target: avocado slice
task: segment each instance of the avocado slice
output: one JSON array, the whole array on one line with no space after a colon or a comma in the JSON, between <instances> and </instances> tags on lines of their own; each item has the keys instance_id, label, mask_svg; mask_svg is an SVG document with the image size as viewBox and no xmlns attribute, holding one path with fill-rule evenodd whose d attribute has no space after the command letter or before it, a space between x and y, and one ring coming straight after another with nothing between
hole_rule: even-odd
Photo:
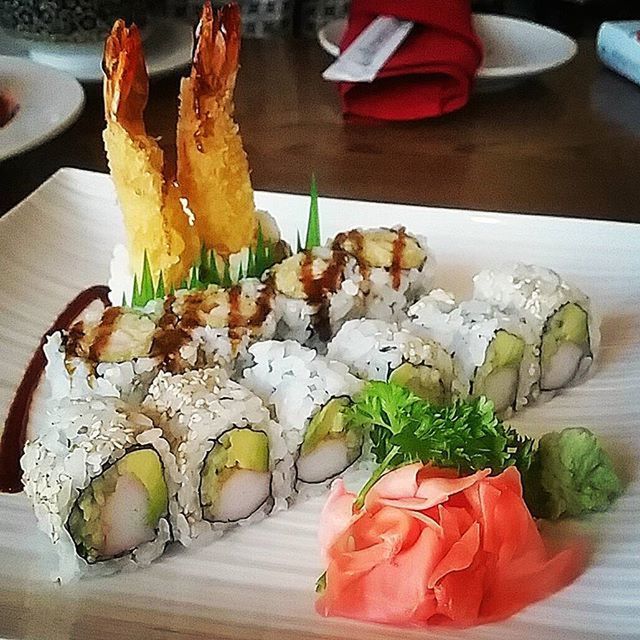
<instances>
[{"instance_id":1,"label":"avocado slice","mask_svg":"<svg viewBox=\"0 0 640 640\"><path fill-rule=\"evenodd\" d=\"M498 330L487 349L484 362L477 370L473 386L473 396L485 395L494 402L495 409L498 414L512 406L516 398L519 376L519 369L524 355L525 343L522 338L505 330Z\"/></svg>"},{"instance_id":2,"label":"avocado slice","mask_svg":"<svg viewBox=\"0 0 640 640\"><path fill-rule=\"evenodd\" d=\"M75 543L79 554L90 563L111 558L111 554L106 553L107 539L104 516L107 503L111 500L121 478L128 477L134 481L144 494L146 505L144 512L144 529L155 530L161 517L166 516L168 509L168 490L164 476L162 463L157 452L149 448L143 448L129 452L109 467L81 492L72 509L67 522L67 528ZM141 528L141 523L133 521L138 517L137 508L132 507L131 517L132 525ZM143 534L140 542L145 542Z\"/></svg>"},{"instance_id":3,"label":"avocado slice","mask_svg":"<svg viewBox=\"0 0 640 640\"><path fill-rule=\"evenodd\" d=\"M361 428L355 426L349 419L347 410L352 402L348 397L338 397L330 400L313 416L308 425L296 464L299 481L312 484L324 481L341 473L359 457L362 451L363 439L363 433Z\"/></svg>"},{"instance_id":4,"label":"avocado slice","mask_svg":"<svg viewBox=\"0 0 640 640\"><path fill-rule=\"evenodd\" d=\"M235 429L226 434L226 442L224 445L227 450L227 467L235 467L263 472L268 471L269 465L269 454L268 439L265 433L260 431L254 431L247 429Z\"/></svg>"},{"instance_id":5,"label":"avocado slice","mask_svg":"<svg viewBox=\"0 0 640 640\"><path fill-rule=\"evenodd\" d=\"M332 399L323 406L312 418L306 430L301 449L301 455L305 455L309 453L314 449L327 437L343 437L346 425L345 412L351 402L346 396Z\"/></svg>"},{"instance_id":6,"label":"avocado slice","mask_svg":"<svg viewBox=\"0 0 640 640\"><path fill-rule=\"evenodd\" d=\"M409 363L404 363L393 371L389 377L389 382L397 384L409 390L419 397L432 403L441 406L445 405L450 399L450 394L446 389L439 371L433 367L425 365L413 365Z\"/></svg>"},{"instance_id":7,"label":"avocado slice","mask_svg":"<svg viewBox=\"0 0 640 640\"><path fill-rule=\"evenodd\" d=\"M269 445L267 435L261 431L254 431L248 428L235 428L228 431L220 437L214 446L206 456L201 474L200 497L205 519L216 521L215 511L223 485L237 469L265 473L269 471Z\"/></svg>"},{"instance_id":8,"label":"avocado slice","mask_svg":"<svg viewBox=\"0 0 640 640\"><path fill-rule=\"evenodd\" d=\"M548 364L551 359L557 352L562 342L569 342L584 348L585 354L589 349L588 345L589 341L588 320L587 313L575 303L567 303L548 318L542 337L541 360L542 365Z\"/></svg>"}]
</instances>

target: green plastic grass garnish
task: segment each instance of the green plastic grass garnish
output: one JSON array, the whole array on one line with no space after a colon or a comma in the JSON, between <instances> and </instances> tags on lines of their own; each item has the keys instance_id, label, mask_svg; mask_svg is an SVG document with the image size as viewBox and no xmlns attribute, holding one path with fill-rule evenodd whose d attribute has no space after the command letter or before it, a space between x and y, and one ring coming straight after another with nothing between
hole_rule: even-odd
<instances>
[{"instance_id":1,"label":"green plastic grass garnish","mask_svg":"<svg viewBox=\"0 0 640 640\"><path fill-rule=\"evenodd\" d=\"M191 268L188 276L177 289L203 290L210 285L229 287L243 278L260 278L266 270L275 264L278 253L275 242L265 241L261 228L259 226L257 234L256 248L249 247L246 264L240 266L237 274L233 274L228 260L222 260L224 266L221 274L218 265L220 260L215 251L202 247L198 263ZM141 282L135 275L131 300L131 307L142 307L152 300L165 297L166 289L162 272L157 283L154 283L148 258L145 251ZM123 306L127 305L127 298L123 295Z\"/></svg>"},{"instance_id":2,"label":"green plastic grass garnish","mask_svg":"<svg viewBox=\"0 0 640 640\"><path fill-rule=\"evenodd\" d=\"M322 244L321 238L319 218L318 197L317 183L316 182L315 174L312 174L310 192L310 206L305 243L305 249L309 250Z\"/></svg>"}]
</instances>

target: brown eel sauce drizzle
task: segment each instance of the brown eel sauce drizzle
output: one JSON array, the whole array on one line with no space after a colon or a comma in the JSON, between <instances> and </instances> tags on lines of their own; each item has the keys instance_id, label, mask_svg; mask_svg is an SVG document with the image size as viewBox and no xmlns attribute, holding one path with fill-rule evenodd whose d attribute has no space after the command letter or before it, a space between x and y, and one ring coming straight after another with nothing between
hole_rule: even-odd
<instances>
[{"instance_id":1,"label":"brown eel sauce drizzle","mask_svg":"<svg viewBox=\"0 0 640 640\"><path fill-rule=\"evenodd\" d=\"M349 253L354 256L364 280L368 279L370 268L364 256L364 237L361 231L354 229L347 232L340 233L336 236L332 245L332 250L345 251L345 245L348 241L351 245Z\"/></svg>"},{"instance_id":2,"label":"brown eel sauce drizzle","mask_svg":"<svg viewBox=\"0 0 640 640\"><path fill-rule=\"evenodd\" d=\"M406 231L404 227L399 227L397 230L397 235L393 243L392 254L392 261L390 271L393 289L397 291L399 288L401 283L402 267L402 259L404 250L406 243Z\"/></svg>"},{"instance_id":3,"label":"brown eel sauce drizzle","mask_svg":"<svg viewBox=\"0 0 640 640\"><path fill-rule=\"evenodd\" d=\"M242 338L244 326L244 319L241 310L241 303L242 289L240 285L235 285L229 289L228 293L229 297L228 332L234 351Z\"/></svg>"},{"instance_id":4,"label":"brown eel sauce drizzle","mask_svg":"<svg viewBox=\"0 0 640 640\"><path fill-rule=\"evenodd\" d=\"M336 236L332 245L332 250L344 251L346 243L350 243L349 252L356 260L363 278L366 281L370 273L370 268L364 256L364 236L359 230L355 229L350 231L341 233ZM393 290L398 290L401 284L402 268L402 260L404 251L406 244L406 229L400 226L397 230L392 247L392 260L389 270L391 277Z\"/></svg>"},{"instance_id":5,"label":"brown eel sauce drizzle","mask_svg":"<svg viewBox=\"0 0 640 640\"><path fill-rule=\"evenodd\" d=\"M331 260L320 277L315 278L313 274L313 265L314 257L312 251L306 251L301 264L300 280L309 303L315 307L317 311L310 317L320 340L325 341L331 340L331 329L329 315L329 294L336 292L343 278L348 254L343 251L333 251Z\"/></svg>"},{"instance_id":6,"label":"brown eel sauce drizzle","mask_svg":"<svg viewBox=\"0 0 640 640\"><path fill-rule=\"evenodd\" d=\"M106 346L113 331L115 324L122 313L121 307L108 307L104 312L97 328L89 349L89 360L93 362L99 362L102 354Z\"/></svg>"},{"instance_id":7,"label":"brown eel sauce drizzle","mask_svg":"<svg viewBox=\"0 0 640 640\"><path fill-rule=\"evenodd\" d=\"M248 327L251 329L257 329L263 325L272 309L275 296L275 291L273 281L270 277L265 282L256 300L256 309L253 315L248 322Z\"/></svg>"},{"instance_id":8,"label":"brown eel sauce drizzle","mask_svg":"<svg viewBox=\"0 0 640 640\"><path fill-rule=\"evenodd\" d=\"M164 365L172 372L177 371L179 367L176 361L180 348L189 341L189 329L198 325L197 316L197 310L192 307L188 300L185 303L185 312L181 323L178 317L173 311L174 295L168 295L164 302L163 314L158 321L151 348L151 356L161 358Z\"/></svg>"},{"instance_id":9,"label":"brown eel sauce drizzle","mask_svg":"<svg viewBox=\"0 0 640 640\"><path fill-rule=\"evenodd\" d=\"M233 286L229 291L229 310L228 323L229 337L235 350L245 334L259 328L265 321L273 306L273 301L275 293L271 280L267 280L264 284L255 301L256 308L252 316L247 319L242 314L241 307L242 289L240 285Z\"/></svg>"},{"instance_id":10,"label":"brown eel sauce drizzle","mask_svg":"<svg viewBox=\"0 0 640 640\"><path fill-rule=\"evenodd\" d=\"M65 308L42 338L21 380L9 409L0 443L0 492L15 493L22 491L22 471L20 467L20 458L24 449L32 399L46 364L46 358L42 348L47 338L54 333L68 328L76 317L93 301L100 300L109 308L110 304L108 299L109 287L98 285L89 288L82 292Z\"/></svg>"}]
</instances>

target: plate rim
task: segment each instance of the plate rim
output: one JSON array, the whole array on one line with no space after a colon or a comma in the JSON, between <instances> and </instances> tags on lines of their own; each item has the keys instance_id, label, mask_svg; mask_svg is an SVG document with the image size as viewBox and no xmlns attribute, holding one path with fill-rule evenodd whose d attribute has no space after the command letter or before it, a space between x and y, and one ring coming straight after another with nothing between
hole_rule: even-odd
<instances>
[{"instance_id":1,"label":"plate rim","mask_svg":"<svg viewBox=\"0 0 640 640\"><path fill-rule=\"evenodd\" d=\"M487 79L527 77L555 69L568 63L574 58L578 51L578 45L575 39L555 29L528 19L489 13L473 14L481 19L489 18L498 22L509 22L524 25L533 31L544 32L560 41L562 41L568 46L569 50L565 57L559 59L552 63L545 63L496 67L480 67L477 79Z\"/></svg>"},{"instance_id":2,"label":"plate rim","mask_svg":"<svg viewBox=\"0 0 640 640\"><path fill-rule=\"evenodd\" d=\"M19 123L23 122L19 110L14 121L9 123L4 131L0 128L0 139L3 143L0 147L0 162L42 145L55 137L74 123L83 111L86 100L85 91L77 79L65 72L36 62L25 57L0 55L0 66L4 62L14 66L18 71L22 68L35 70L41 77L47 77L58 86L63 84L68 96L73 91L73 102L68 102L73 105L59 121L38 136L27 138L17 144L8 145L2 139L9 129ZM33 95L34 82L24 84L28 89L27 95ZM28 132L28 121L26 130Z\"/></svg>"}]
</instances>

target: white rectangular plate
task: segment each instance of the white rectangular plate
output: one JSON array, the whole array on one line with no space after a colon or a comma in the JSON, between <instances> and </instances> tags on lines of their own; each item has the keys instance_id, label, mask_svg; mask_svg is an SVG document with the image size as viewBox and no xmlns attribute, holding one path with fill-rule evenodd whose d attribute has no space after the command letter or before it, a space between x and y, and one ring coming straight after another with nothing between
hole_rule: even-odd
<instances>
[{"instance_id":1,"label":"white rectangular plate","mask_svg":"<svg viewBox=\"0 0 640 640\"><path fill-rule=\"evenodd\" d=\"M569 425L585 425L601 435L627 482L626 492L610 512L589 518L580 528L595 539L595 552L588 570L570 587L505 622L465 631L405 630L321 618L314 613L314 581L322 571L315 539L320 499L309 501L252 527L238 529L210 547L195 551L175 549L147 570L60 587L47 579L54 562L48 540L38 530L24 495L0 495L0 637L149 638L175 634L182 638L384 638L435 637L498 640L502 638L584 640L640 634L640 497L638 476L640 443L640 225L464 211L324 199L319 202L324 237L349 227L403 224L410 230L427 236L438 260L438 284L464 295L469 292L471 275L477 270L517 259L554 268L589 293L604 315L602 357L593 377L548 403L525 410L512 422L532 435ZM0 221L0 416L4 415L18 381L43 332L75 293L92 284L106 283L111 250L123 233L110 178L104 175L65 168ZM286 239L293 241L307 219L308 197L258 192L256 203L276 216Z\"/></svg>"}]
</instances>

